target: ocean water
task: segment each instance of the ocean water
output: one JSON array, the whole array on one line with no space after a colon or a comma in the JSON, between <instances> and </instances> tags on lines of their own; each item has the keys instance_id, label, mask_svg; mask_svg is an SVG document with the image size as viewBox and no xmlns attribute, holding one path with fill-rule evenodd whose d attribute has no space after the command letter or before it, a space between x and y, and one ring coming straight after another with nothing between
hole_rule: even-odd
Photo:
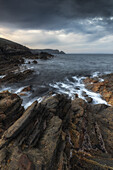
<instances>
[{"instance_id":1,"label":"ocean water","mask_svg":"<svg viewBox=\"0 0 113 170\"><path fill-rule=\"evenodd\" d=\"M99 54L65 54L61 55L55 55L55 57L49 60L37 60L39 64L33 64L31 60L26 59L26 63L21 66L21 71L25 71L24 70L29 68L34 70L34 73L30 77L23 81L19 83L12 84L9 86L3 86L0 90L0 91L4 90L8 90L12 92L16 92L17 94L25 87L32 84L33 92L29 92L27 96L23 96L23 104L26 108L27 107L35 100L41 101L43 96L47 94L51 91L55 93L62 93L67 95L71 98L74 99L76 93L81 98L85 99L82 94L84 90L88 96L93 98L93 103L97 104L98 103L102 103L107 104L106 101L102 100L101 96L99 94L88 91L83 83L83 79L88 76L96 77L102 74L112 73L113 71L113 55ZM31 64L27 64L30 60ZM102 80L100 79L100 81L104 81ZM0 78L2 78L1 75Z\"/></svg>"}]
</instances>

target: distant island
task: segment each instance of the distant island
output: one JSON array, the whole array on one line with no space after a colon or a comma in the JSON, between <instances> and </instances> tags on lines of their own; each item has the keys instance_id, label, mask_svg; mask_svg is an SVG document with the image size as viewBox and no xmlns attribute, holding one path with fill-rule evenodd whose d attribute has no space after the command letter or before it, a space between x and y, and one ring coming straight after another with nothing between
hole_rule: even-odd
<instances>
[{"instance_id":1,"label":"distant island","mask_svg":"<svg viewBox=\"0 0 113 170\"><path fill-rule=\"evenodd\" d=\"M51 54L65 54L65 52L61 51L60 51L57 49L53 50L55 49L31 49L31 51L34 55L35 54L43 52L46 53L44 52Z\"/></svg>"}]
</instances>

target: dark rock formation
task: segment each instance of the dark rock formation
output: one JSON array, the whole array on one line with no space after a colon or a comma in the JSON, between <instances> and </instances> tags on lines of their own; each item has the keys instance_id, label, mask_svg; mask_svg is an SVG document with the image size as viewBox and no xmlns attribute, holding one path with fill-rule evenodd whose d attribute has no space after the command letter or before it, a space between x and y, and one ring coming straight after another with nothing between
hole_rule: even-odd
<instances>
[{"instance_id":1,"label":"dark rock formation","mask_svg":"<svg viewBox=\"0 0 113 170\"><path fill-rule=\"evenodd\" d=\"M43 60L49 59L53 57L54 56L50 54L45 52L41 52L40 54L32 54L29 48L28 48L24 46L8 40L1 38L0 39L0 76L3 75L8 75L0 82L4 81L3 82L9 77L7 76L11 77L11 82L13 82L12 80L14 76L14 79L16 79L14 74L12 73L14 72L20 68L21 64L24 64L24 60L27 58L28 59L45 59ZM39 63L35 60L31 63L35 64ZM25 76L24 75L22 76L21 74L23 73L17 73L20 74L20 77L24 77L25 79ZM19 76L17 75L16 75L17 77ZM30 62L29 63L30 65Z\"/></svg>"},{"instance_id":2,"label":"dark rock formation","mask_svg":"<svg viewBox=\"0 0 113 170\"><path fill-rule=\"evenodd\" d=\"M87 103L81 99L77 98L73 102L64 95L48 96L40 103L35 102L25 111L10 125L6 128L0 140L0 162L1 170L16 170L21 169L36 170L34 169L43 170L66 170L73 169L71 170L80 169L113 169L113 133L112 131L113 121L112 117L113 113L113 107L109 107L105 105L92 105ZM16 98L20 99L19 98L16 94ZM7 95L3 93L2 96ZM10 97L13 95L9 93ZM10 106L7 104L6 108ZM6 117L9 115L7 113ZM21 105L18 106L21 108ZM14 100L14 98L11 99Z\"/></svg>"},{"instance_id":3,"label":"dark rock formation","mask_svg":"<svg viewBox=\"0 0 113 170\"><path fill-rule=\"evenodd\" d=\"M31 52L34 54L40 54L42 52L51 54L55 55L53 54L66 54L62 51L50 49L31 49Z\"/></svg>"},{"instance_id":4,"label":"dark rock formation","mask_svg":"<svg viewBox=\"0 0 113 170\"><path fill-rule=\"evenodd\" d=\"M31 75L33 71L29 69L22 72L16 73L11 73L7 74L4 78L0 79L0 83L4 84L3 83L5 84L19 82L25 79L30 75Z\"/></svg>"},{"instance_id":5,"label":"dark rock formation","mask_svg":"<svg viewBox=\"0 0 113 170\"><path fill-rule=\"evenodd\" d=\"M53 55L50 54L45 52L41 52L38 57L39 59L43 59L46 60L54 57L53 56Z\"/></svg>"},{"instance_id":6,"label":"dark rock formation","mask_svg":"<svg viewBox=\"0 0 113 170\"><path fill-rule=\"evenodd\" d=\"M22 114L24 110L25 109L21 106L22 102L22 101L16 94L12 94L6 91L7 92L1 93L0 94L0 136L2 135L4 131L10 127Z\"/></svg>"},{"instance_id":7,"label":"dark rock formation","mask_svg":"<svg viewBox=\"0 0 113 170\"><path fill-rule=\"evenodd\" d=\"M8 54L15 55L30 54L31 54L30 50L26 47L11 41L1 38L0 39L0 55L8 55L6 54L10 55Z\"/></svg>"},{"instance_id":8,"label":"dark rock formation","mask_svg":"<svg viewBox=\"0 0 113 170\"><path fill-rule=\"evenodd\" d=\"M35 60L33 60L33 64L37 64L38 62Z\"/></svg>"},{"instance_id":9,"label":"dark rock formation","mask_svg":"<svg viewBox=\"0 0 113 170\"><path fill-rule=\"evenodd\" d=\"M24 57L26 57L32 55L29 49L26 47L11 41L1 38L0 39L0 75L8 74L12 72L13 70L13 72L18 69L19 69L20 65L24 63Z\"/></svg>"}]
</instances>

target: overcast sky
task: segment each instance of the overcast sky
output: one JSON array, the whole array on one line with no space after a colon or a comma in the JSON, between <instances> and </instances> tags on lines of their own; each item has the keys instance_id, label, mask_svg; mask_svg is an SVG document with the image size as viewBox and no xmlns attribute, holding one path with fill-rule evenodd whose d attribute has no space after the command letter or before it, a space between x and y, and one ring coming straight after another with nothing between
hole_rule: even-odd
<instances>
[{"instance_id":1,"label":"overcast sky","mask_svg":"<svg viewBox=\"0 0 113 170\"><path fill-rule=\"evenodd\" d=\"M49 48L62 50L69 53L113 53L113 0L0 0L0 37L6 38L17 42L27 46L31 48Z\"/></svg>"}]
</instances>

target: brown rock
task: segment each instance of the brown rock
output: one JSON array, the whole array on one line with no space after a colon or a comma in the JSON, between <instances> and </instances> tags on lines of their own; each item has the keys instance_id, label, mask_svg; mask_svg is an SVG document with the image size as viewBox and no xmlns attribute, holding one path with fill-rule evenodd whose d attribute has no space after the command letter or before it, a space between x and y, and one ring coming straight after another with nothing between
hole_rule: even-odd
<instances>
[{"instance_id":1,"label":"brown rock","mask_svg":"<svg viewBox=\"0 0 113 170\"><path fill-rule=\"evenodd\" d=\"M95 105L86 103L84 100L77 98L75 100L71 101L63 95L57 95L55 96L49 96L45 97L42 103L38 104L36 102L32 104L16 122L11 126L7 130L2 137L0 141L0 148L7 148L7 154L2 157L5 162L3 161L0 162L2 169L3 170L7 167L12 170L25 169L32 169L32 168L41 170L44 169L50 170L77 169L113 169L113 117L113 108L105 105Z\"/></svg>"},{"instance_id":2,"label":"brown rock","mask_svg":"<svg viewBox=\"0 0 113 170\"><path fill-rule=\"evenodd\" d=\"M113 85L112 87L113 83L113 74L107 74L109 75L105 75L99 78L103 78L104 78L104 81L103 82L99 82L99 79L98 80L98 81L92 84L90 83L92 83L94 79L89 78L85 78L87 79L83 81L85 82L87 88L95 92L97 92L101 94L103 98L104 99L109 103L107 104L113 105Z\"/></svg>"},{"instance_id":3,"label":"brown rock","mask_svg":"<svg viewBox=\"0 0 113 170\"><path fill-rule=\"evenodd\" d=\"M92 103L93 99L90 97L86 97L86 99L88 103Z\"/></svg>"},{"instance_id":4,"label":"brown rock","mask_svg":"<svg viewBox=\"0 0 113 170\"><path fill-rule=\"evenodd\" d=\"M2 131L3 131L0 135L1 136L2 133L10 126L21 116L24 110L25 109L21 106L22 102L22 99L21 101L20 97L15 94L12 94L7 91L5 92L0 93L0 111L1 109L0 118L1 123L2 121L1 127Z\"/></svg>"},{"instance_id":5,"label":"brown rock","mask_svg":"<svg viewBox=\"0 0 113 170\"><path fill-rule=\"evenodd\" d=\"M23 71L25 72L15 73L10 73L4 77L5 78L0 79L0 83L6 83L4 84L9 83L13 83L21 81L25 79L30 75L34 72L33 71L29 69L27 70Z\"/></svg>"},{"instance_id":6,"label":"brown rock","mask_svg":"<svg viewBox=\"0 0 113 170\"><path fill-rule=\"evenodd\" d=\"M35 166L34 165L30 160L26 154L25 154L21 155L21 156L18 163L19 167L20 170L35 170Z\"/></svg>"},{"instance_id":7,"label":"brown rock","mask_svg":"<svg viewBox=\"0 0 113 170\"><path fill-rule=\"evenodd\" d=\"M37 102L34 102L24 113L9 129L6 129L8 130L4 133L3 138L7 139L10 138L14 138L22 129L23 131L23 129L29 122L34 115L35 117L36 111L35 113L35 108L37 104Z\"/></svg>"},{"instance_id":8,"label":"brown rock","mask_svg":"<svg viewBox=\"0 0 113 170\"><path fill-rule=\"evenodd\" d=\"M24 88L21 92L25 92L32 91L32 86L28 86Z\"/></svg>"}]
</instances>

